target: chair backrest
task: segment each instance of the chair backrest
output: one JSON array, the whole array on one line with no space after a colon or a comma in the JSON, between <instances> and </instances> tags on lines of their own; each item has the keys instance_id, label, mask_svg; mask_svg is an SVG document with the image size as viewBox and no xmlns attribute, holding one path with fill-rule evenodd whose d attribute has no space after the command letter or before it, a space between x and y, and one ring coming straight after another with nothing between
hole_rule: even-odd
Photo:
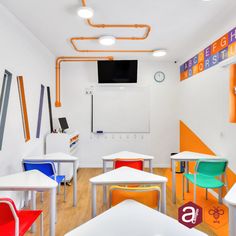
<instances>
[{"instance_id":1,"label":"chair backrest","mask_svg":"<svg viewBox=\"0 0 236 236\"><path fill-rule=\"evenodd\" d=\"M56 171L55 172L55 167L53 162L37 161L38 162L34 161L23 161L23 167L25 171L33 170L37 170L41 172L50 177L50 176L55 175Z\"/></svg>"},{"instance_id":2,"label":"chair backrest","mask_svg":"<svg viewBox=\"0 0 236 236\"><path fill-rule=\"evenodd\" d=\"M159 209L160 195L160 189L158 186L144 187L130 187L116 186L112 186L110 189L110 206L114 206L125 200L130 199L137 201L143 204L152 208Z\"/></svg>"},{"instance_id":3,"label":"chair backrest","mask_svg":"<svg viewBox=\"0 0 236 236\"><path fill-rule=\"evenodd\" d=\"M19 235L19 224L18 211L13 201L14 200L12 200L8 198L0 198L0 231L1 235ZM14 222L14 224L9 224L10 222ZM1 226L3 226L4 225L3 229ZM8 226L10 227L5 227Z\"/></svg>"},{"instance_id":4,"label":"chair backrest","mask_svg":"<svg viewBox=\"0 0 236 236\"><path fill-rule=\"evenodd\" d=\"M125 166L140 170L143 170L143 164L144 160L142 159L115 159L114 162L114 167L115 169Z\"/></svg>"},{"instance_id":5,"label":"chair backrest","mask_svg":"<svg viewBox=\"0 0 236 236\"><path fill-rule=\"evenodd\" d=\"M227 160L223 159L203 159L198 161L196 165L195 170L198 173L203 174L205 175L214 177L219 176L225 173L228 162Z\"/></svg>"}]
</instances>

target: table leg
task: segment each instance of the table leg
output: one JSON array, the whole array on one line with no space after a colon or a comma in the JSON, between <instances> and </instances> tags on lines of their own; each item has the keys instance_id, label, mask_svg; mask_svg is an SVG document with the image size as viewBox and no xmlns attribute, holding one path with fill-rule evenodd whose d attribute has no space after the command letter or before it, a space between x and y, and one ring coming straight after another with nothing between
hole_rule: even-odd
<instances>
[{"instance_id":1,"label":"table leg","mask_svg":"<svg viewBox=\"0 0 236 236\"><path fill-rule=\"evenodd\" d=\"M165 182L161 184L161 189L162 187L161 192L161 212L165 214L166 214L166 182Z\"/></svg>"},{"instance_id":2,"label":"table leg","mask_svg":"<svg viewBox=\"0 0 236 236\"><path fill-rule=\"evenodd\" d=\"M235 222L236 216L236 208L233 206L229 205L229 236L235 236L236 234L236 226Z\"/></svg>"},{"instance_id":3,"label":"table leg","mask_svg":"<svg viewBox=\"0 0 236 236\"><path fill-rule=\"evenodd\" d=\"M96 185L94 184L92 184L92 217L93 219L96 215Z\"/></svg>"},{"instance_id":4,"label":"table leg","mask_svg":"<svg viewBox=\"0 0 236 236\"><path fill-rule=\"evenodd\" d=\"M107 187L105 184L103 187L103 204L106 204L107 202ZM103 160L103 172L104 174L107 170L106 165L106 160Z\"/></svg>"},{"instance_id":5,"label":"table leg","mask_svg":"<svg viewBox=\"0 0 236 236\"><path fill-rule=\"evenodd\" d=\"M58 162L57 165L57 175L60 175L60 162ZM58 186L58 195L60 192L60 183Z\"/></svg>"},{"instance_id":6,"label":"table leg","mask_svg":"<svg viewBox=\"0 0 236 236\"><path fill-rule=\"evenodd\" d=\"M56 188L53 188L50 193L50 236L55 236L55 231L56 215Z\"/></svg>"},{"instance_id":7,"label":"table leg","mask_svg":"<svg viewBox=\"0 0 236 236\"><path fill-rule=\"evenodd\" d=\"M189 173L189 163L187 160L185 163L186 168L185 166L185 173ZM189 192L189 181L190 180L186 179L186 192L190 193Z\"/></svg>"},{"instance_id":8,"label":"table leg","mask_svg":"<svg viewBox=\"0 0 236 236\"><path fill-rule=\"evenodd\" d=\"M150 173L153 173L153 160L151 158L149 161L149 169Z\"/></svg>"},{"instance_id":9,"label":"table leg","mask_svg":"<svg viewBox=\"0 0 236 236\"><path fill-rule=\"evenodd\" d=\"M24 207L28 208L29 206L29 193L30 192L26 191L24 193Z\"/></svg>"},{"instance_id":10,"label":"table leg","mask_svg":"<svg viewBox=\"0 0 236 236\"><path fill-rule=\"evenodd\" d=\"M175 160L173 159L171 160L172 164L172 203L176 204L176 180L175 165Z\"/></svg>"},{"instance_id":11,"label":"table leg","mask_svg":"<svg viewBox=\"0 0 236 236\"><path fill-rule=\"evenodd\" d=\"M77 165L76 161L74 162L73 163L73 206L76 207L77 203L77 167L76 163Z\"/></svg>"},{"instance_id":12,"label":"table leg","mask_svg":"<svg viewBox=\"0 0 236 236\"><path fill-rule=\"evenodd\" d=\"M35 191L31 191L31 208L32 210L36 210L36 192ZM35 233L36 229L36 223L34 223L31 228L31 232L34 233Z\"/></svg>"}]
</instances>

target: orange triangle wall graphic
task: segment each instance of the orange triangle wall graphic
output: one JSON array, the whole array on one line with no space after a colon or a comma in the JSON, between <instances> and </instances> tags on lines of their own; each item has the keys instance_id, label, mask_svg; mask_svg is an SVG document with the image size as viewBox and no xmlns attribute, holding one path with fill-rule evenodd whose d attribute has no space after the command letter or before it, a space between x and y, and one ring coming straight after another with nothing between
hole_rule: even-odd
<instances>
[{"instance_id":1,"label":"orange triangle wall graphic","mask_svg":"<svg viewBox=\"0 0 236 236\"><path fill-rule=\"evenodd\" d=\"M189 151L207 154L213 155L217 155L197 136L186 124L185 124L181 121L180 122L180 151ZM227 171L228 182L229 188L236 182L236 175L233 171L228 168ZM191 165L190 166L190 171L193 171L194 164L193 164Z\"/></svg>"}]
</instances>

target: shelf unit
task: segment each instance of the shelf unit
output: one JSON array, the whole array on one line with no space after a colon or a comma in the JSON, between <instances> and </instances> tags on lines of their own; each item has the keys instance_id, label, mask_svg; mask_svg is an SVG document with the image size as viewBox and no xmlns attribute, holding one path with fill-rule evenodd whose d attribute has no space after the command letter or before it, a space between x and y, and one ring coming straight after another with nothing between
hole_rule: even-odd
<instances>
[{"instance_id":1,"label":"shelf unit","mask_svg":"<svg viewBox=\"0 0 236 236\"><path fill-rule=\"evenodd\" d=\"M65 133L51 133L46 136L46 154L52 153L61 152L71 155L75 154L78 149L79 145L79 133L77 132L69 132ZM60 174L66 176L66 182L70 182L73 176L73 166L69 163L61 163L60 166ZM79 168L78 167L79 163L77 166L77 170Z\"/></svg>"}]
</instances>

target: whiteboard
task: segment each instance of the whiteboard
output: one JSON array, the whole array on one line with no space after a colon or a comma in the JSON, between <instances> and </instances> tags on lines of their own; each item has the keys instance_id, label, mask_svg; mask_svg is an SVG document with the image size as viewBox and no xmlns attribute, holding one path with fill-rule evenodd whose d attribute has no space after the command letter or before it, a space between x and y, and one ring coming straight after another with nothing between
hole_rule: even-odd
<instances>
[{"instance_id":1,"label":"whiteboard","mask_svg":"<svg viewBox=\"0 0 236 236\"><path fill-rule=\"evenodd\" d=\"M113 133L146 133L150 132L150 89L146 87L103 87L95 89L93 96L93 133L99 131Z\"/></svg>"}]
</instances>

